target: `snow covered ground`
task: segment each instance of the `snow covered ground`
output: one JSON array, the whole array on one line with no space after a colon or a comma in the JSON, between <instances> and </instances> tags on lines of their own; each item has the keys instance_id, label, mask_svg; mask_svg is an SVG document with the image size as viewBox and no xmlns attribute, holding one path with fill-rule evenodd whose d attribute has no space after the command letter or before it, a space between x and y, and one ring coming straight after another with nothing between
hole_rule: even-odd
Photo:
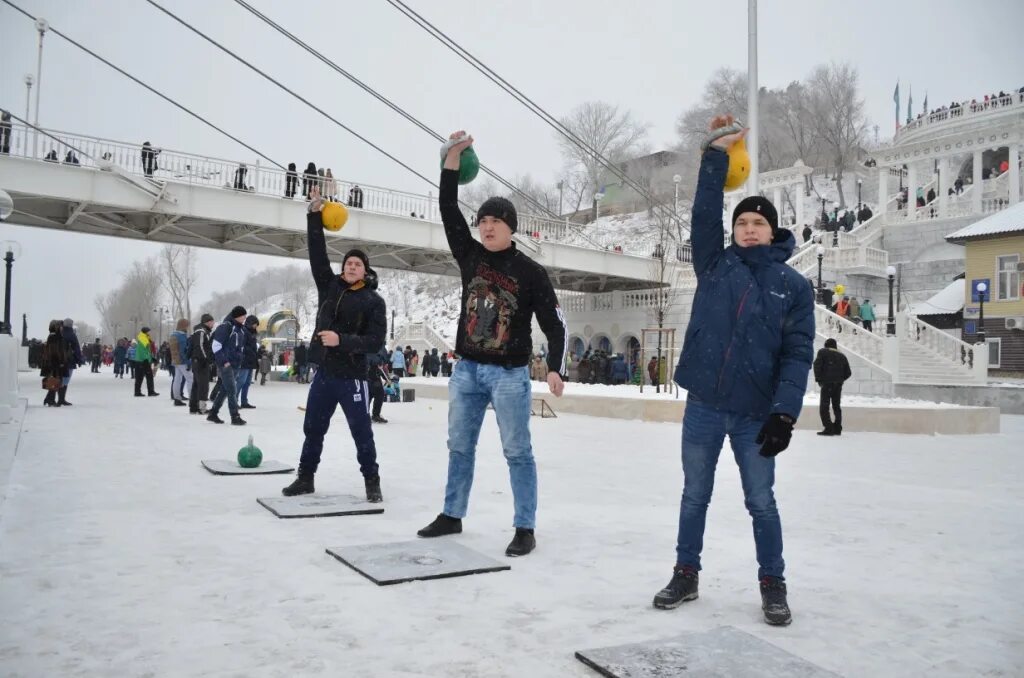
<instances>
[{"instance_id":1,"label":"snow covered ground","mask_svg":"<svg viewBox=\"0 0 1024 678\"><path fill-rule=\"evenodd\" d=\"M777 492L784 525L793 626L772 629L761 622L753 543L735 465L724 453L708 526L700 599L671 612L651 609L650 600L671 574L680 487L679 426L566 415L532 422L540 479L538 550L505 572L379 588L323 552L326 546L408 540L440 510L446 467L446 403L434 399L384 407L391 424L376 426L386 504L384 515L281 521L255 503L256 496L275 496L290 476L232 478L209 475L198 464L204 458L231 458L251 433L267 458L296 463L301 440L303 385L276 382L253 389L245 429L212 425L169 404L167 375L159 377L160 398L133 398L128 380L115 382L108 372L75 375L69 409L43 409L36 377L22 374L22 390L32 398L0 514L0 674L7 676L384 676L389 677L596 676L572 657L577 649L639 641L725 625L735 626L844 676L1013 676L1024 666L1024 589L1020 585L1024 507L1019 480L1024 474L1024 417L1003 417L1001 434L966 437L860 434L825 440L802 430L779 459ZM473 499L460 542L500 560L511 533L511 498L492 414L487 416L481 439ZM329 435L317 484L321 491L362 492L351 443L340 417Z\"/></svg>"}]
</instances>

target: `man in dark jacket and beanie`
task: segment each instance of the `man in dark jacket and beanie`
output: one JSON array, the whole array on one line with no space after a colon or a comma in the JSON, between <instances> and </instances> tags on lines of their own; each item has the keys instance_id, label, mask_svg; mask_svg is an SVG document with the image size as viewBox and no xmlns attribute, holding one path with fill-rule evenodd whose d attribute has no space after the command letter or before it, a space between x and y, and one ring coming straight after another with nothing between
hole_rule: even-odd
<instances>
[{"instance_id":1,"label":"man in dark jacket and beanie","mask_svg":"<svg viewBox=\"0 0 1024 678\"><path fill-rule=\"evenodd\" d=\"M449 383L448 475L443 512L430 524L417 533L422 537L437 537L461 532L473 480L476 449L482 422L489 403L494 407L512 487L515 535L506 550L506 556L523 556L534 550L537 495L537 475L529 431L531 391L528 363L533 352L531 325L534 314L549 343L547 386L557 398L563 391L562 375L566 372L567 333L564 318L546 270L516 248L512 238L518 226L515 206L505 198L491 197L481 205L476 218L481 241L475 241L458 204L458 183L461 152L472 145L473 137L456 131L442 149L443 164L439 192L439 206L450 249L460 269L462 284L461 310L455 348L461 359Z\"/></svg>"},{"instance_id":2,"label":"man in dark jacket and beanie","mask_svg":"<svg viewBox=\"0 0 1024 678\"><path fill-rule=\"evenodd\" d=\"M211 332L215 321L212 315L204 312L200 322L194 328L189 342L190 346L190 357L192 362L193 384L190 394L189 405L191 414L206 414L209 397L209 386L211 374L211 369L214 363Z\"/></svg>"},{"instance_id":3,"label":"man in dark jacket and beanie","mask_svg":"<svg viewBox=\"0 0 1024 678\"><path fill-rule=\"evenodd\" d=\"M791 231L779 228L776 207L758 194L740 201L732 216L732 245L725 247L722 240L723 188L730 160L726 151L747 133L728 115L713 119L704 148L692 212L693 267L699 280L683 350L673 379L688 392L682 434L683 493L681 501L675 565L671 582L654 597L654 607L668 609L697 598L707 508L711 498L715 469L726 434L729 438L741 476L746 506L752 518L764 619L768 624L783 625L792 621L786 597L781 523L773 494L775 456L787 448L802 404L813 353L814 326L812 289L805 278L786 264L796 245Z\"/></svg>"},{"instance_id":4,"label":"man in dark jacket and beanie","mask_svg":"<svg viewBox=\"0 0 1024 678\"><path fill-rule=\"evenodd\" d=\"M239 403L239 409L256 409L248 400L248 395L255 371L259 368L259 358L258 353L259 347L257 338L259 325L259 319L254 315L248 315L243 326L243 333L245 342L243 347L242 366L237 382Z\"/></svg>"},{"instance_id":5,"label":"man in dark jacket and beanie","mask_svg":"<svg viewBox=\"0 0 1024 678\"><path fill-rule=\"evenodd\" d=\"M824 342L824 348L819 350L813 364L815 381L820 386L820 415L824 430L817 434L825 436L839 436L842 432L842 421L841 398L843 383L853 375L847 357L838 350L836 339L830 338ZM835 422L832 421L829 410L830 405L835 414Z\"/></svg>"},{"instance_id":6,"label":"man in dark jacket and beanie","mask_svg":"<svg viewBox=\"0 0 1024 678\"><path fill-rule=\"evenodd\" d=\"M243 323L247 315L246 308L237 305L213 332L211 345L219 379L219 389L207 417L208 421L219 424L225 423L217 415L226 398L233 426L247 424L239 415L239 409L237 399L237 376L241 368L245 343Z\"/></svg>"},{"instance_id":7,"label":"man in dark jacket and beanie","mask_svg":"<svg viewBox=\"0 0 1024 678\"><path fill-rule=\"evenodd\" d=\"M320 211L323 205L319 189L313 186L310 191L310 203L307 218L307 237L310 265L318 293L318 310L313 342L323 348L320 364L308 392L304 428L305 437L296 480L282 491L286 497L314 492L314 477L320 461L324 438L337 407L341 405L357 450L357 458L364 481L368 502L382 502L376 450L371 424L367 355L376 353L383 346L387 330L386 307L383 298L366 283L367 274L375 279L366 254L354 248L343 257L341 275L334 274L329 260Z\"/></svg>"},{"instance_id":8,"label":"man in dark jacket and beanie","mask_svg":"<svg viewBox=\"0 0 1024 678\"><path fill-rule=\"evenodd\" d=\"M304 341L300 341L299 345L294 349L294 366L298 383L308 383L308 354L307 347Z\"/></svg>"}]
</instances>

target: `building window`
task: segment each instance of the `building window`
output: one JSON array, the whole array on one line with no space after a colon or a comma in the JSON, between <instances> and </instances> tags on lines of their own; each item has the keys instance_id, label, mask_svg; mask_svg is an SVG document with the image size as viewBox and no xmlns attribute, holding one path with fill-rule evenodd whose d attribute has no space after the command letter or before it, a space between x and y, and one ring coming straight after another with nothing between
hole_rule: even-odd
<instances>
[{"instance_id":1,"label":"building window","mask_svg":"<svg viewBox=\"0 0 1024 678\"><path fill-rule=\"evenodd\" d=\"M1001 338L987 338L986 343L988 347L989 355L988 364L989 368L999 368L1001 363Z\"/></svg>"},{"instance_id":2,"label":"building window","mask_svg":"<svg viewBox=\"0 0 1024 678\"><path fill-rule=\"evenodd\" d=\"M1020 298L1020 272L1016 269L1020 260L1020 255L1013 255L1001 256L997 258L997 295L996 300L1000 301L1005 300L1016 300Z\"/></svg>"}]
</instances>

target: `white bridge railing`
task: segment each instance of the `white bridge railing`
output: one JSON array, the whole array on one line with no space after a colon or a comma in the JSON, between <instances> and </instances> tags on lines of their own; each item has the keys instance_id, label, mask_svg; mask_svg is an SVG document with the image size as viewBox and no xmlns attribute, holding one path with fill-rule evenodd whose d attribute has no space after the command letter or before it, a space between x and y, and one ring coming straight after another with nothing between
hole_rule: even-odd
<instances>
[{"instance_id":1,"label":"white bridge railing","mask_svg":"<svg viewBox=\"0 0 1024 678\"><path fill-rule=\"evenodd\" d=\"M907 316L904 337L918 348L948 362L950 366L963 375L978 383L983 384L987 382L988 359L987 346L969 344L912 316Z\"/></svg>"},{"instance_id":2,"label":"white bridge railing","mask_svg":"<svg viewBox=\"0 0 1024 678\"><path fill-rule=\"evenodd\" d=\"M920 135L919 131L929 130L953 122L988 118L1000 116L1007 113L1024 110L1024 94L1014 92L1001 97L997 97L986 102L965 103L959 107L922 116L897 130L894 141L898 143L906 142Z\"/></svg>"},{"instance_id":3,"label":"white bridge railing","mask_svg":"<svg viewBox=\"0 0 1024 678\"><path fill-rule=\"evenodd\" d=\"M425 322L411 322L402 327L393 341L399 344L412 341L423 342L427 344L432 348L442 349L446 351L450 351L454 350L454 346L446 339L434 330L430 324Z\"/></svg>"},{"instance_id":4,"label":"white bridge railing","mask_svg":"<svg viewBox=\"0 0 1024 678\"><path fill-rule=\"evenodd\" d=\"M343 178L304 174L305 167L298 164L294 173L259 161L247 162L209 157L186 152L156 147L144 150L143 145L46 129L48 136L17 123L10 128L10 155L101 170L116 166L125 172L156 181L200 185L287 199L302 200L312 185L319 187L322 195L366 211L440 223L437 199L433 193L419 194L359 183ZM612 243L609 239L569 222L524 213L519 215L519 238L538 243L549 242L589 249L635 255L648 256L650 252L627 241ZM467 221L474 216L467 212Z\"/></svg>"}]
</instances>

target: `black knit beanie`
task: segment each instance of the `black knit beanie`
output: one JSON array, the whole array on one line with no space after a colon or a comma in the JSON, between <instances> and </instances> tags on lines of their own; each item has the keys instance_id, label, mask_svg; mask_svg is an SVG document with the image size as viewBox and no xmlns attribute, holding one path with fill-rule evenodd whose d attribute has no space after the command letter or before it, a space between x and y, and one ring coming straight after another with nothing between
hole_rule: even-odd
<instances>
[{"instance_id":1,"label":"black knit beanie","mask_svg":"<svg viewBox=\"0 0 1024 678\"><path fill-rule=\"evenodd\" d=\"M369 261L367 256L361 249L350 249L343 257L342 268L350 257L356 257L362 261L366 270L369 271L370 267Z\"/></svg>"},{"instance_id":2,"label":"black knit beanie","mask_svg":"<svg viewBox=\"0 0 1024 678\"><path fill-rule=\"evenodd\" d=\"M512 202L505 198L498 196L487 199L480 207L477 214L477 223L485 216L490 216L504 221L509 227L514 234L517 230L517 214L516 209Z\"/></svg>"},{"instance_id":3,"label":"black knit beanie","mask_svg":"<svg viewBox=\"0 0 1024 678\"><path fill-rule=\"evenodd\" d=\"M746 197L738 204L733 213L732 218L733 229L739 216L744 213L759 213L767 220L771 227L774 235L778 230L778 214L776 209L772 203L767 199L758 195Z\"/></svg>"},{"instance_id":4,"label":"black knit beanie","mask_svg":"<svg viewBox=\"0 0 1024 678\"><path fill-rule=\"evenodd\" d=\"M233 308L230 313L230 316L232 319L248 315L247 311L244 307L239 305Z\"/></svg>"},{"instance_id":5,"label":"black knit beanie","mask_svg":"<svg viewBox=\"0 0 1024 678\"><path fill-rule=\"evenodd\" d=\"M200 323L204 324L208 322L213 321L215 320L213 316L212 315L208 313L204 313L201 317Z\"/></svg>"}]
</instances>

